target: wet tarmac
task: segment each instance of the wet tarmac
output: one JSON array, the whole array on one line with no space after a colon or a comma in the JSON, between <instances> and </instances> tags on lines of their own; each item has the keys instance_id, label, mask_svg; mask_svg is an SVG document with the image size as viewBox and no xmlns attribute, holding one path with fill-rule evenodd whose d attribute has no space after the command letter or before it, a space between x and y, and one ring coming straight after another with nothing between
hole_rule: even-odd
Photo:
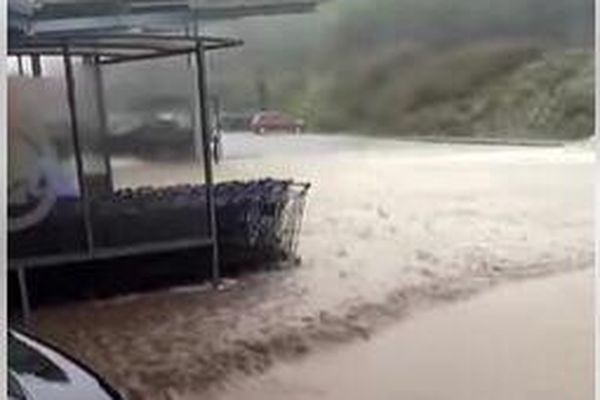
<instances>
[{"instance_id":1,"label":"wet tarmac","mask_svg":"<svg viewBox=\"0 0 600 400\"><path fill-rule=\"evenodd\" d=\"M215 168L219 180L280 177L312 182L298 249L302 262L299 267L252 274L232 282L225 291L213 292L205 284L153 293L39 309L34 318L41 332L91 364L133 399L168 399L191 393L196 396L245 375L264 372L279 360L295 359L333 344L368 338L380 328L432 305L461 299L502 282L593 267L593 151L585 147L546 148L429 144L340 136L303 135L258 137L248 134L225 135L225 160ZM114 177L120 186L174 184L202 179L201 169L187 164L142 163L120 160Z\"/></svg>"}]
</instances>

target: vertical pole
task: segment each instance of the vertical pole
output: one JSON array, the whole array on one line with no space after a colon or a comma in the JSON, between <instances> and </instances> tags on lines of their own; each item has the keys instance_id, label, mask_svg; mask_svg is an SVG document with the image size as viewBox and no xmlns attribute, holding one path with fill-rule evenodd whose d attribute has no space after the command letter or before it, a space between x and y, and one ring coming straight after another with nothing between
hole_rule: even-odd
<instances>
[{"instance_id":1,"label":"vertical pole","mask_svg":"<svg viewBox=\"0 0 600 400\"><path fill-rule=\"evenodd\" d=\"M99 62L99 56L95 56L93 65L94 71L96 102L99 119L101 140L102 152L106 175L106 186L110 193L112 193L114 187L111 161L109 136L108 131L107 115L101 66Z\"/></svg>"},{"instance_id":2,"label":"vertical pole","mask_svg":"<svg viewBox=\"0 0 600 400\"><path fill-rule=\"evenodd\" d=\"M87 248L89 253L93 253L94 247L93 235L89 200L87 186L85 180L82 156L82 151L79 140L79 135L75 96L74 80L72 62L68 45L63 45L63 55L66 79L67 97L69 109L70 120L72 139L75 156L77 177L78 181L80 194L83 207L83 218Z\"/></svg>"},{"instance_id":3,"label":"vertical pole","mask_svg":"<svg viewBox=\"0 0 600 400\"><path fill-rule=\"evenodd\" d=\"M32 55L31 57L31 61L32 73L33 77L41 77L42 75L41 59L40 55Z\"/></svg>"},{"instance_id":4,"label":"vertical pole","mask_svg":"<svg viewBox=\"0 0 600 400\"><path fill-rule=\"evenodd\" d=\"M17 55L18 71L19 76L23 76L24 74L24 69L22 57L21 55Z\"/></svg>"},{"instance_id":5,"label":"vertical pole","mask_svg":"<svg viewBox=\"0 0 600 400\"><path fill-rule=\"evenodd\" d=\"M209 124L206 81L205 54L203 44L199 39L196 44L196 65L198 78L197 81L198 86L199 108L201 123L202 143L204 167L206 189L207 215L209 223L209 234L212 240L212 264L211 275L213 284L216 288L219 284L220 278L217 223L213 181L212 156L210 148L211 133Z\"/></svg>"},{"instance_id":6,"label":"vertical pole","mask_svg":"<svg viewBox=\"0 0 600 400\"><path fill-rule=\"evenodd\" d=\"M29 296L26 279L26 272L24 267L19 267L17 271L19 288L20 293L22 316L24 327L31 328L31 311L30 307Z\"/></svg>"},{"instance_id":7,"label":"vertical pole","mask_svg":"<svg viewBox=\"0 0 600 400\"><path fill-rule=\"evenodd\" d=\"M199 92L194 90L193 100L194 104L192 105L194 106L192 114L192 123L194 142L194 153L195 157L199 160L202 156L203 152L202 145L202 135L200 126L202 118L200 114L201 102L202 101L199 97ZM192 36L197 39L199 33L199 29L197 21L196 11L194 9L193 15L193 19L191 28L192 30ZM194 56L190 54L190 58Z\"/></svg>"}]
</instances>

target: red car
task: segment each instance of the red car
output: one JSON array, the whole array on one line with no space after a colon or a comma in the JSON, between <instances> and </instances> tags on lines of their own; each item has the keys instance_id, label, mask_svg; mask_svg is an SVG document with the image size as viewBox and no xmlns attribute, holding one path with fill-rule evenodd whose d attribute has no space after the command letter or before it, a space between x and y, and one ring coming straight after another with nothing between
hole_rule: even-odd
<instances>
[{"instance_id":1,"label":"red car","mask_svg":"<svg viewBox=\"0 0 600 400\"><path fill-rule=\"evenodd\" d=\"M305 122L301 119L296 119L277 111L261 111L253 116L250 125L251 130L255 133L259 134L263 134L269 131L285 131L297 133L303 132L305 127Z\"/></svg>"}]
</instances>

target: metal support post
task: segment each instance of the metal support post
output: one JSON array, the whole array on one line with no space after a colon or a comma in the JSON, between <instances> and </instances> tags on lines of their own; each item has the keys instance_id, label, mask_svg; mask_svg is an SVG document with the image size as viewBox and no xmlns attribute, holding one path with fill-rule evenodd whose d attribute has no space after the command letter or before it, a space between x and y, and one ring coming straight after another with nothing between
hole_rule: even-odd
<instances>
[{"instance_id":1,"label":"metal support post","mask_svg":"<svg viewBox=\"0 0 600 400\"><path fill-rule=\"evenodd\" d=\"M30 307L29 296L26 279L26 272L24 267L20 267L17 271L18 282L19 286L21 305L23 323L25 327L30 328L31 326L31 311Z\"/></svg>"},{"instance_id":2,"label":"metal support post","mask_svg":"<svg viewBox=\"0 0 600 400\"><path fill-rule=\"evenodd\" d=\"M211 132L209 124L207 91L206 84L206 74L205 55L202 42L198 41L196 45L196 65L198 78L197 80L198 88L199 106L202 140L202 144L204 167L206 189L207 213L209 224L209 234L212 240L212 265L211 274L213 285L217 287L220 280L220 275L218 245L217 221L214 192L212 157L210 146L211 140Z\"/></svg>"},{"instance_id":3,"label":"metal support post","mask_svg":"<svg viewBox=\"0 0 600 400\"><path fill-rule=\"evenodd\" d=\"M193 107L191 115L192 120L194 155L197 160L201 159L203 154L201 125L202 123L201 110L201 99L199 98L200 94L198 91L194 91L192 99L193 103ZM199 27L196 19L194 19L191 28L193 37L198 39L199 33ZM190 60L194 55L190 53ZM196 78L196 82L199 78L197 73ZM204 53L204 44L202 50ZM195 83L199 86L199 82ZM190 64L190 69L192 68Z\"/></svg>"},{"instance_id":4,"label":"metal support post","mask_svg":"<svg viewBox=\"0 0 600 400\"><path fill-rule=\"evenodd\" d=\"M89 253L92 254L94 249L94 245L91 216L90 203L84 173L82 153L80 142L75 97L75 86L72 63L68 45L63 45L63 55L66 79L67 97L69 109L70 121L74 154L76 163L76 169L80 195L83 207L83 218L87 248Z\"/></svg>"},{"instance_id":5,"label":"metal support post","mask_svg":"<svg viewBox=\"0 0 600 400\"><path fill-rule=\"evenodd\" d=\"M22 57L21 55L17 55L18 72L19 76L23 76L24 74L24 67Z\"/></svg>"},{"instance_id":6,"label":"metal support post","mask_svg":"<svg viewBox=\"0 0 600 400\"><path fill-rule=\"evenodd\" d=\"M40 77L42 76L42 72L41 59L40 55L32 55L31 57L31 61L32 73L33 77Z\"/></svg>"}]
</instances>

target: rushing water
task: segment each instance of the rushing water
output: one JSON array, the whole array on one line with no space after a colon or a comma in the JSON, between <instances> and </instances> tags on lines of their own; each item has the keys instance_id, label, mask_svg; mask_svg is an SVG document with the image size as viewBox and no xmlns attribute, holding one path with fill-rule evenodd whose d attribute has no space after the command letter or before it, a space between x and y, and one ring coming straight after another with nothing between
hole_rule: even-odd
<instances>
[{"instance_id":1,"label":"rushing water","mask_svg":"<svg viewBox=\"0 0 600 400\"><path fill-rule=\"evenodd\" d=\"M421 399L442 400L562 400L567 399L592 400L594 385L593 273L589 270L503 288L459 305L442 307L390 328L370 341L318 354L302 362L281 365L263 376L238 383L216 397L222 400L275 400L279 399L304 400Z\"/></svg>"},{"instance_id":2,"label":"rushing water","mask_svg":"<svg viewBox=\"0 0 600 400\"><path fill-rule=\"evenodd\" d=\"M303 261L299 268L260 273L241 278L226 290L216 293L201 285L99 302L92 302L42 309L35 314L40 331L91 363L133 398L156 399L175 397L180 393L197 393L236 374L261 372L279 358L297 357L325 344L369 336L382 320L399 318L429 299L447 301L471 293L500 280L591 267L593 263L593 152L583 147L537 148L470 145L426 144L354 137L309 135L260 137L247 134L225 135L225 160L215 168L218 180L282 177L312 182L298 249ZM203 174L197 165L121 162L116 166L115 179L120 186L172 184L200 180Z\"/></svg>"}]
</instances>

